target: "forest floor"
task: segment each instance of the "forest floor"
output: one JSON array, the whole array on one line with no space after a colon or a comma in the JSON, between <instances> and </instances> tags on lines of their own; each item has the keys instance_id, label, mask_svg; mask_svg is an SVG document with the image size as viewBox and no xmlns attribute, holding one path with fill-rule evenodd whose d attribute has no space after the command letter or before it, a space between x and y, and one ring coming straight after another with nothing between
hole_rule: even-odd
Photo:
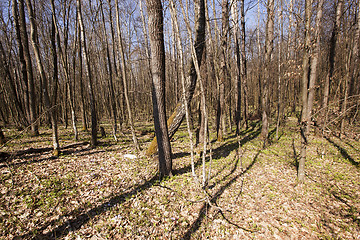
<instances>
[{"instance_id":1,"label":"forest floor","mask_svg":"<svg viewBox=\"0 0 360 240\"><path fill-rule=\"evenodd\" d=\"M40 137L23 136L13 140L1 151L12 155L8 159L0 158L0 239L360 239L360 142L346 138L340 139L334 136L325 138L312 134L307 153L305 184L298 184L296 167L300 146L299 130L295 118L289 118L280 132L278 141L273 140L269 147L263 148L259 138L261 127L260 122L253 122L250 129L241 132L240 145L234 134L229 134L223 143L212 142L212 160L207 159L206 170L212 165L206 192L198 186L192 177L188 137L184 125L174 137L172 143L174 176L159 182L157 174L157 157L148 158L141 154L135 159L125 158L124 154L134 154L130 131L125 131L116 144L111 136L100 139L100 145L94 149L89 146L89 133L81 132L80 141L74 142L71 129L60 126L60 141L63 151L58 159L51 156L51 131L42 128ZM151 123L136 124L137 134L144 150L153 136ZM197 175L202 175L202 158L196 154L195 164ZM9 140L19 133L14 129L3 129ZM109 134L110 125L102 125ZM274 140L275 133L272 127L270 135Z\"/></svg>"}]
</instances>

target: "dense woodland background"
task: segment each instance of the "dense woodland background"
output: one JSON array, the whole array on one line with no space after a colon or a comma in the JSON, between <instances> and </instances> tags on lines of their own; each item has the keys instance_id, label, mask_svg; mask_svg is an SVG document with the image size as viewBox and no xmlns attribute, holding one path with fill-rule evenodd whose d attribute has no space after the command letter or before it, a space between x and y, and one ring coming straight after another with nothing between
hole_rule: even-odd
<instances>
[{"instance_id":1,"label":"dense woodland background","mask_svg":"<svg viewBox=\"0 0 360 240\"><path fill-rule=\"evenodd\" d=\"M359 43L360 39L359 2L355 1L245 1L148 1L145 7L142 1L48 1L14 0L1 3L1 97L0 113L2 126L15 126L19 129L29 129L34 136L39 135L39 126L52 126L54 155L59 155L58 123L73 127L74 139L78 138L77 122L81 122L83 131L91 127L91 145L97 146L97 136L101 123L111 121L113 138L117 141L118 135L126 126L130 126L135 149L140 150L133 122L148 121L154 117L157 143L167 143L159 148L160 168L162 174L169 175L171 171L171 150L169 142L186 115L191 140L193 130L196 137L195 145L203 142L205 154L207 138L203 132L217 132L217 141L223 141L224 136L248 126L249 121L261 119L264 147L268 143L269 123L276 123L276 137L286 117L294 113L299 120L303 146L299 166L299 179L303 178L303 167L306 154L307 137L311 126L315 126L320 134L334 134L358 138L357 128L359 119ZM148 156L155 152L156 145L156 139L147 151ZM170 119L165 123L166 115Z\"/></svg>"},{"instance_id":2,"label":"dense woodland background","mask_svg":"<svg viewBox=\"0 0 360 240\"><path fill-rule=\"evenodd\" d=\"M23 238L47 238L67 235L67 231L98 231L90 225L95 223L107 237L159 236L171 238L171 232L188 240L200 228L198 238L204 238L212 232L205 226L212 223L220 239L225 236L215 220L221 215L229 230L235 228L238 237L306 236L310 238L339 237L351 239L359 233L359 168L360 110L360 1L290 0L147 0L143 1L113 0L9 0L0 2L0 146L1 192L3 196L0 200L2 235ZM295 229L258 225L261 218L239 226L226 217L228 207L218 205L219 198L228 204L240 200L249 212L232 205L234 219L252 219L251 215L257 216L259 209L251 209L256 205L267 208L267 203L274 201L276 211L268 216L290 216L289 222L295 222ZM282 213L283 202L301 201L300 196L304 195L303 213L292 205ZM243 198L238 199L243 191L244 177L250 176L261 184L249 185ZM137 218L137 207L130 208L133 195L141 194L133 203L145 207L138 210L152 221ZM257 199L265 190L256 188L263 185L271 190L268 200ZM123 154L125 147L131 158L118 161L112 151ZM227 196L227 190L234 184L241 192L236 196ZM125 228L108 228L114 221L131 227ZM172 201L158 200L156 196L164 197L170 189ZM184 178L179 191L172 184L179 181L178 174ZM303 188L295 188L307 178L313 181ZM105 189L94 187L89 193L86 188L95 183ZM157 228L158 224L169 227L169 233ZM312 224L309 231L302 230L306 221ZM293 181L291 177L297 178L294 185L275 185ZM326 205L338 210L327 215ZM181 217L171 215L178 206ZM167 210L153 210L154 206L164 206ZM159 177L167 186L157 186ZM318 204L313 199L326 195ZM273 197L273 185L278 195L279 199ZM166 216L157 221L157 216L165 212ZM107 226L107 216L115 220ZM196 219L190 211L200 212ZM47 156L52 139L51 156ZM193 202L186 199L198 196ZM328 220L340 218L343 222ZM104 218L101 224L97 218Z\"/></svg>"}]
</instances>

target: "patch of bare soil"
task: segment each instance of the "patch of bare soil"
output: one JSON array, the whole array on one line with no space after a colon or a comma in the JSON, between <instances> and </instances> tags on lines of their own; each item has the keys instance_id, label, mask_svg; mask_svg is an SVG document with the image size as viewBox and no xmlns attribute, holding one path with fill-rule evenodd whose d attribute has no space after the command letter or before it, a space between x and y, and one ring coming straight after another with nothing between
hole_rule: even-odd
<instances>
[{"instance_id":1,"label":"patch of bare soil","mask_svg":"<svg viewBox=\"0 0 360 240\"><path fill-rule=\"evenodd\" d=\"M51 157L51 136L47 131L37 138L25 137L15 140L3 151L11 154L0 165L0 239L325 239L360 239L360 186L359 161L360 143L349 139L311 137L306 164L306 182L300 186L296 179L296 161L300 149L298 128L294 122L288 122L280 135L280 139L264 149L258 138L260 126L254 123L252 128L243 131L239 142L230 133L224 142L212 144L212 160L207 156L206 169L209 181L206 188L202 189L192 178L188 138L184 128L176 134L172 146L174 157L174 176L161 182L157 176L157 160L140 155L135 159L123 157L127 154L134 154L130 133L119 136L119 142L115 143L111 136L101 140L101 145L92 149L88 143L88 133L83 133L79 142L74 142L69 131L61 128L62 155L58 158ZM145 149L154 133L148 131L149 125L143 125L140 141ZM195 155L195 170L200 179L203 171L201 156ZM109 133L111 126L104 126ZM14 132L4 132L9 135Z\"/></svg>"}]
</instances>

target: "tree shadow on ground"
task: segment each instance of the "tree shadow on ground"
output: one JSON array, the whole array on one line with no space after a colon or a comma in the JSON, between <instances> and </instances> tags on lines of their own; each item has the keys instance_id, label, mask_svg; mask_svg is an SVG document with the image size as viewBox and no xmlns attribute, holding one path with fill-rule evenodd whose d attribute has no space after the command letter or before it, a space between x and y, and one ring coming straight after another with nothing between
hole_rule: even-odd
<instances>
[{"instance_id":1,"label":"tree shadow on ground","mask_svg":"<svg viewBox=\"0 0 360 240\"><path fill-rule=\"evenodd\" d=\"M50 239L57 238L61 238L65 236L71 231L75 231L79 229L93 218L105 212L110 211L113 206L124 203L126 201L127 197L135 195L158 184L159 177L157 174L152 177L144 182L140 184L136 184L130 187L122 193L118 195L114 196L108 196L108 199L101 203L97 206L91 209L86 211L83 207L78 208L55 219L47 222L33 231L34 232L39 233L34 236L31 232L20 236L15 237L14 239L25 239L29 238L36 239ZM51 225L55 225L59 220L65 217L73 217L59 226L58 226L53 230L47 233L41 233ZM173 171L173 175L178 175L186 173L191 171L191 165ZM198 166L202 163L200 158L195 165ZM248 167L249 169L252 165Z\"/></svg>"},{"instance_id":2,"label":"tree shadow on ground","mask_svg":"<svg viewBox=\"0 0 360 240\"><path fill-rule=\"evenodd\" d=\"M228 157L231 152L239 147L239 145L238 141L233 141L235 142L227 143L226 143L214 149L213 150L213 159L218 159ZM244 135L244 132L246 135L240 141L240 146L242 146L248 142L256 138L260 135L261 131L261 127L260 127L256 129L255 127L249 130L245 130L242 134L241 132L240 135ZM233 136L234 139L237 136Z\"/></svg>"},{"instance_id":3,"label":"tree shadow on ground","mask_svg":"<svg viewBox=\"0 0 360 240\"><path fill-rule=\"evenodd\" d=\"M34 159L34 157L40 157L39 155L51 152L53 148L44 147L46 148L31 148L24 150L19 151L11 154L7 154L7 158L3 160L9 163L0 165L0 169L6 167L13 167L28 164L41 162L58 159L58 157L53 156L42 158ZM61 155L70 155L85 156L103 152L116 151L114 150L99 150L92 152L89 151L95 148L88 147L81 149L76 149L77 147L84 146L90 144L87 142L78 143L67 145L61 148ZM113 144L105 142L106 143L100 143L99 146L112 146ZM15 162L11 162L11 160L20 160Z\"/></svg>"},{"instance_id":4,"label":"tree shadow on ground","mask_svg":"<svg viewBox=\"0 0 360 240\"><path fill-rule=\"evenodd\" d=\"M218 191L214 193L210 200L211 205L212 204L217 205L216 201L217 201L227 188L231 186L236 180L250 170L256 162L260 153L260 151L258 151L253 160L247 168L231 178L227 183L220 187ZM210 210L211 206L208 202L205 202L199 212L199 215L197 219L192 223L190 227L182 237L181 239L190 239L192 234L196 232L200 227L203 221L206 216L206 213ZM249 231L249 230L234 223L225 217L221 210L219 208L219 210L226 221L233 225L237 226L237 227L247 231ZM227 176L222 179L225 179L233 174L236 170L238 166L238 159L235 163L233 168Z\"/></svg>"},{"instance_id":5,"label":"tree shadow on ground","mask_svg":"<svg viewBox=\"0 0 360 240\"><path fill-rule=\"evenodd\" d=\"M353 157L350 155L348 153L345 149L333 141L328 137L325 137L325 139L335 147L336 147L342 156L347 160L354 166L358 168L360 167L359 162L355 161Z\"/></svg>"},{"instance_id":6,"label":"tree shadow on ground","mask_svg":"<svg viewBox=\"0 0 360 240\"><path fill-rule=\"evenodd\" d=\"M230 143L225 143L218 147L212 150L212 158L213 160L217 160L221 158L225 158L230 155L231 152L239 147L239 145L237 141ZM243 145L259 136L260 132L261 132L261 128L255 129L256 125L254 123L253 128L251 128L247 129L239 134L243 135L248 132L248 134L240 140L240 145L243 146ZM173 172L174 175L180 175L185 173L191 171L191 165L189 165L185 167L180 169L174 169ZM202 160L201 155L195 157L196 161L194 163L195 168L200 166L202 164ZM173 155L177 156L175 158L181 157L183 156L190 155L190 153L181 152ZM209 156L206 157L206 163L210 160ZM235 135L231 137L228 137L228 139L234 138L237 136Z\"/></svg>"},{"instance_id":7,"label":"tree shadow on ground","mask_svg":"<svg viewBox=\"0 0 360 240\"><path fill-rule=\"evenodd\" d=\"M174 153L172 157L173 160L178 158L182 158L190 155L190 153L188 152L176 152L178 153Z\"/></svg>"},{"instance_id":8,"label":"tree shadow on ground","mask_svg":"<svg viewBox=\"0 0 360 240\"><path fill-rule=\"evenodd\" d=\"M122 194L114 196L109 196L108 200L93 208L87 211L82 207L78 208L51 221L46 222L40 227L33 231L39 233L34 236L30 233L13 238L15 239L22 239L26 238L41 239L48 239L61 238L68 234L71 231L75 231L79 229L93 218L98 215L111 210L111 208L126 201L127 197L137 194L142 191L151 187L157 183L159 179L157 174L151 178L146 181L142 184L137 184L132 186L131 189L124 191ZM45 229L52 225L56 225L57 221L67 216L72 218L62 224L46 234L42 233Z\"/></svg>"},{"instance_id":9,"label":"tree shadow on ground","mask_svg":"<svg viewBox=\"0 0 360 240\"><path fill-rule=\"evenodd\" d=\"M358 152L360 152L360 149L355 148L350 142L345 140L344 143L349 146L353 149Z\"/></svg>"},{"instance_id":10,"label":"tree shadow on ground","mask_svg":"<svg viewBox=\"0 0 360 240\"><path fill-rule=\"evenodd\" d=\"M327 204L325 212L334 216L334 219L348 219L354 222L360 229L360 212L356 203L359 198L359 194L346 192L343 188L339 187L337 183L333 184L328 181L328 179L318 180L308 174L305 174L308 178L319 186L325 190L323 191L328 193L329 198L337 201L336 205L339 209L334 208L333 204ZM338 231L333 227L335 222L332 219L324 218L321 221L324 226L331 232L334 239L338 239L336 232Z\"/></svg>"}]
</instances>

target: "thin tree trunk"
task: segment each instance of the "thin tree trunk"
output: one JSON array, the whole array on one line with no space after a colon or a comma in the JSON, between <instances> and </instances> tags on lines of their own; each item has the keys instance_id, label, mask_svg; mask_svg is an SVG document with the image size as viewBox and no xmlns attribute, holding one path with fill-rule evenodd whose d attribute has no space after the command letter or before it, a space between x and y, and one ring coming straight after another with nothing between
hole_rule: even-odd
<instances>
[{"instance_id":1,"label":"thin tree trunk","mask_svg":"<svg viewBox=\"0 0 360 240\"><path fill-rule=\"evenodd\" d=\"M184 59L182 46L179 27L178 22L175 5L173 1L174 0L170 0L170 11L172 19L172 24L173 24L172 28L174 33L174 41L176 38L176 44L178 52L180 63L179 62L180 68L181 80L182 86L183 100L185 104L185 108L186 118L187 128L189 136L190 142L191 167L193 177L197 178L195 171L194 154L194 150L193 137L190 125L189 104L186 99L185 80Z\"/></svg>"},{"instance_id":2,"label":"thin tree trunk","mask_svg":"<svg viewBox=\"0 0 360 240\"><path fill-rule=\"evenodd\" d=\"M342 0L338 0L336 4L336 12L335 21L332 32L329 49L328 64L328 70L327 75L325 79L324 87L323 100L322 107L324 110L325 115L323 121L323 131L326 124L327 124L328 112L329 112L328 108L330 89L334 70L335 62L336 46L340 27L340 23L344 1Z\"/></svg>"},{"instance_id":3,"label":"thin tree trunk","mask_svg":"<svg viewBox=\"0 0 360 240\"><path fill-rule=\"evenodd\" d=\"M235 116L236 134L238 135L240 131L241 125L241 104L242 100L241 95L241 77L240 46L239 48L240 42L240 33L239 24L238 17L239 19L238 12L238 0L234 0L231 6L231 11L233 22L233 33L235 48L236 71L236 105Z\"/></svg>"},{"instance_id":4,"label":"thin tree trunk","mask_svg":"<svg viewBox=\"0 0 360 240\"><path fill-rule=\"evenodd\" d=\"M54 152L54 156L59 156L60 150L59 140L58 133L58 122L57 109L59 109L56 105L58 86L58 57L56 49L56 30L55 23L56 25L55 18L55 7L54 0L51 0L52 10L53 8L52 14L52 18L51 25L52 23L51 32L51 52L53 59L53 77L52 94L50 97L51 114L52 128L52 135ZM66 100L66 95L65 98Z\"/></svg>"},{"instance_id":5,"label":"thin tree trunk","mask_svg":"<svg viewBox=\"0 0 360 240\"><path fill-rule=\"evenodd\" d=\"M81 0L77 0L77 14L80 31L80 38L82 49L82 53L85 64L86 73L88 80L88 88L90 101L91 119L91 144L93 147L97 145L97 122L96 109L94 95L93 86L93 82L91 70L89 57L87 51L86 40L84 26L82 18L81 4Z\"/></svg>"},{"instance_id":6,"label":"thin tree trunk","mask_svg":"<svg viewBox=\"0 0 360 240\"><path fill-rule=\"evenodd\" d=\"M60 148L59 144L57 128L56 113L50 99L48 86L48 82L47 78L42 62L40 54L38 37L37 28L37 24L35 21L36 17L30 0L26 0L26 3L29 14L30 22L30 32L31 38L38 69L42 82L42 87L46 109L46 111L49 111L50 119L52 127L53 137L53 151L54 149L53 156L59 156ZM57 90L57 56L55 51L52 47L52 53L54 58L54 83L56 87L53 89L55 94ZM55 40L55 36L54 23L52 20L52 32L51 36L52 42L52 46L54 48Z\"/></svg>"},{"instance_id":7,"label":"thin tree trunk","mask_svg":"<svg viewBox=\"0 0 360 240\"><path fill-rule=\"evenodd\" d=\"M228 0L222 0L222 19L221 42L221 61L220 66L221 72L220 77L218 97L217 114L216 122L217 136L217 141L222 142L224 139L225 131L225 82L228 78L228 71L226 63L227 43L227 37L229 25L228 16Z\"/></svg>"},{"instance_id":8,"label":"thin tree trunk","mask_svg":"<svg viewBox=\"0 0 360 240\"><path fill-rule=\"evenodd\" d=\"M107 38L106 28L105 23L105 18L103 9L102 5L103 5L102 1L100 1L100 5L102 17L103 31L106 47L106 58L108 66L108 70L109 78L108 84L110 95L110 103L112 112L113 122L113 135L116 142L117 142L117 136L116 138L117 130L117 117L116 104L114 88L113 81L113 76L111 60L110 55L109 44ZM109 4L111 8L111 4L110 0L109 1ZM109 20L112 21L112 19Z\"/></svg>"},{"instance_id":9,"label":"thin tree trunk","mask_svg":"<svg viewBox=\"0 0 360 240\"><path fill-rule=\"evenodd\" d=\"M266 28L265 51L265 75L263 79L262 87L263 91L262 100L262 125L261 136L264 141L264 145L268 144L269 122L270 115L269 96L269 84L271 76L270 72L272 55L273 50L274 28L274 0L268 0L267 5L267 19Z\"/></svg>"},{"instance_id":10,"label":"thin tree trunk","mask_svg":"<svg viewBox=\"0 0 360 240\"><path fill-rule=\"evenodd\" d=\"M24 55L25 54L23 44L23 40L21 36L20 24L19 17L19 12L18 7L17 0L13 0L12 3L12 9L16 33L16 37L18 44L21 73L23 79L25 90L24 103L25 101L25 111L23 110L23 119L26 124L28 124L29 120L29 115L27 115L29 112L29 92L28 85L29 87L27 69L25 58Z\"/></svg>"},{"instance_id":11,"label":"thin tree trunk","mask_svg":"<svg viewBox=\"0 0 360 240\"><path fill-rule=\"evenodd\" d=\"M260 0L258 0L257 5L258 5L257 14L257 39L258 57L258 77L257 75L258 81L259 90L258 105L258 115L260 116L262 113L263 106L262 105L262 85L261 76L262 78L261 69L262 62L261 53L262 55L261 51L260 32Z\"/></svg>"},{"instance_id":12,"label":"thin tree trunk","mask_svg":"<svg viewBox=\"0 0 360 240\"><path fill-rule=\"evenodd\" d=\"M24 56L26 64L26 69L28 82L29 86L28 85L29 93L29 103L31 131L34 136L40 135L39 134L38 125L35 121L37 120L36 101L34 78L33 73L31 57L27 32L26 26L25 9L24 0L19 0L19 10L20 30L21 36L24 49Z\"/></svg>"},{"instance_id":13,"label":"thin tree trunk","mask_svg":"<svg viewBox=\"0 0 360 240\"><path fill-rule=\"evenodd\" d=\"M248 128L248 93L247 72L247 66L246 45L246 33L245 12L244 7L245 9L245 1L241 0L240 11L241 34L241 38L240 45L241 43L240 54L241 52L240 57L241 69L240 67L241 73L241 83L243 86L243 98L244 102L243 107L244 110L243 113L245 124L245 128Z\"/></svg>"},{"instance_id":14,"label":"thin tree trunk","mask_svg":"<svg viewBox=\"0 0 360 240\"><path fill-rule=\"evenodd\" d=\"M275 137L277 141L279 138L278 131L279 133L280 121L281 117L282 97L282 71L281 72L282 68L281 69L282 61L281 63L282 58L281 57L282 53L281 49L282 49L283 26L283 14L282 16L283 10L283 2L284 1L280 0L281 5L281 9L278 10L279 15L278 17L280 22L279 25L279 34L278 53L278 94L277 113L277 118L276 131L276 135Z\"/></svg>"},{"instance_id":15,"label":"thin tree trunk","mask_svg":"<svg viewBox=\"0 0 360 240\"><path fill-rule=\"evenodd\" d=\"M349 92L347 96L352 97L357 94L358 90L360 86L356 87L356 80L359 79L359 75L360 73L359 69L360 57L359 53L360 37L360 13L359 15L360 9L360 1L358 1L357 10L358 13L357 16L355 24L355 31L353 39L352 54L352 58L350 61L350 65L349 72L350 70L349 83ZM355 118L356 114L355 108L351 111L349 115L354 116Z\"/></svg>"},{"instance_id":16,"label":"thin tree trunk","mask_svg":"<svg viewBox=\"0 0 360 240\"><path fill-rule=\"evenodd\" d=\"M149 30L151 51L151 61L153 89L153 109L155 132L158 146L159 158L159 166L160 178L172 175L172 163L170 139L168 133L166 118L165 95L165 53L164 44L163 21L163 12L161 0L146 0L147 5Z\"/></svg>"},{"instance_id":17,"label":"thin tree trunk","mask_svg":"<svg viewBox=\"0 0 360 240\"><path fill-rule=\"evenodd\" d=\"M121 61L122 72L122 76L124 91L124 95L126 103L128 115L128 119L132 134L132 136L135 148L137 152L140 152L140 148L137 139L135 132L131 109L130 106L130 102L128 96L127 80L126 67L125 57L124 50L123 42L121 34L119 14L118 4L118 0L115 0L116 9L117 29L118 39L120 47Z\"/></svg>"},{"instance_id":18,"label":"thin tree trunk","mask_svg":"<svg viewBox=\"0 0 360 240\"><path fill-rule=\"evenodd\" d=\"M78 72L79 79L80 95L81 102L82 120L82 131L87 131L88 126L87 119L86 109L84 91L83 72L83 66L82 49L81 32L80 28L79 23L77 23L78 29L78 35L77 37L79 41L78 50L79 69ZM76 75L75 67L76 63L76 54L74 54L74 60L73 58L74 68L73 67L74 75L74 79Z\"/></svg>"},{"instance_id":19,"label":"thin tree trunk","mask_svg":"<svg viewBox=\"0 0 360 240\"><path fill-rule=\"evenodd\" d=\"M72 124L74 133L74 138L76 142L78 139L78 133L76 123L76 119L74 102L72 89L70 85L70 77L69 70L65 55L66 51L64 54L61 46L60 35L59 30L57 24L56 16L57 15L53 14L54 22L55 23L56 37L58 47L58 51L60 55L62 65L63 65L67 91L68 95L64 98L68 97L68 98L70 105ZM75 57L76 53L76 40L77 38L75 37L73 49L73 54ZM75 35L76 37L78 29L76 24ZM52 11L55 12L55 7L56 6L52 5ZM75 70L75 60L74 62L74 72ZM66 49L66 45L65 48Z\"/></svg>"},{"instance_id":20,"label":"thin tree trunk","mask_svg":"<svg viewBox=\"0 0 360 240\"><path fill-rule=\"evenodd\" d=\"M193 44L192 34L190 24L188 18L184 18L190 41L192 62L193 61L197 77L199 81L200 85L201 94L203 105L202 105L205 121L204 133L207 133L208 123L208 119L205 102L205 91L202 79L201 80L200 64L196 51L195 44ZM196 16L195 24L203 24L202 27L204 31L205 29L205 15L205 0L199 0L195 2L195 18ZM202 181L203 186L206 186L207 182L206 175L206 165L205 167L207 144L207 140L209 140L210 151L211 149L211 143L209 139L204 138L203 147L202 164L203 168ZM184 16L186 16L182 3L180 3L182 10ZM210 152L210 165L209 172L211 172L211 161L212 157ZM200 28L200 26L195 26L196 29Z\"/></svg>"},{"instance_id":21,"label":"thin tree trunk","mask_svg":"<svg viewBox=\"0 0 360 240\"><path fill-rule=\"evenodd\" d=\"M10 67L7 61L7 59L6 54L1 41L0 42L0 61L1 65L0 69L2 68L4 72L5 76L4 79L6 79L10 86L10 94L9 100L11 101L15 108L14 117L19 124L23 127L27 127L29 123L28 122L26 117L16 90L15 81L12 76L10 72Z\"/></svg>"},{"instance_id":22,"label":"thin tree trunk","mask_svg":"<svg viewBox=\"0 0 360 240\"><path fill-rule=\"evenodd\" d=\"M320 34L324 0L320 0L318 4L317 14L316 18L315 35L315 39L314 39L316 43L314 51L310 54L311 47L311 43L310 32L311 22L312 0L307 0L305 10L305 42L304 46L303 67L302 90L302 104L301 127L300 129L301 133L301 149L298 170L298 180L301 184L304 180L305 174L305 170L306 150L308 142L308 137L310 130L310 125L315 89L315 84L317 76L318 61L320 50Z\"/></svg>"}]
</instances>

